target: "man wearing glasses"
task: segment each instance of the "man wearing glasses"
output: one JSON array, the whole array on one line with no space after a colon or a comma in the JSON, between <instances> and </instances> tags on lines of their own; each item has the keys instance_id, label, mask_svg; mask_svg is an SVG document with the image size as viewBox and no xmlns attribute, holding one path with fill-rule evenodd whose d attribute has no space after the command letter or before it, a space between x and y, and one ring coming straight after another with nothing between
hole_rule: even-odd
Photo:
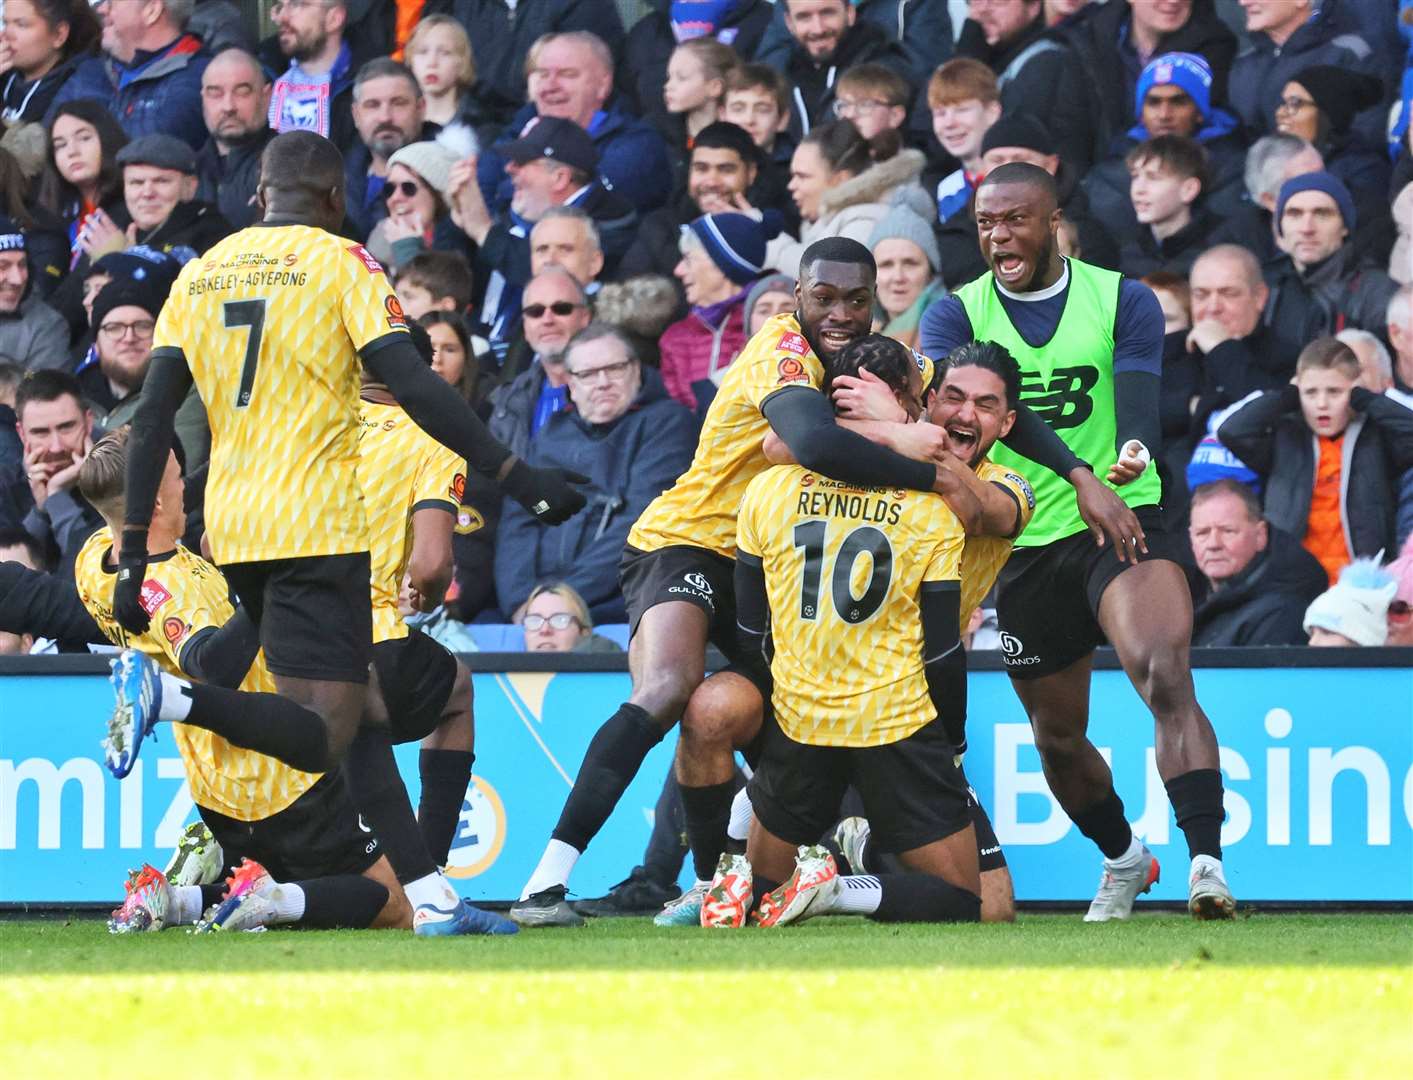
<instances>
[{"instance_id":1,"label":"man wearing glasses","mask_svg":"<svg viewBox=\"0 0 1413 1080\"><path fill-rule=\"evenodd\" d=\"M789 131L798 139L812 128L830 120L839 77L847 69L866 62L885 64L901 70L907 70L907 58L900 46L894 42L873 22L856 20L856 7L847 0L785 0L785 25L791 36L791 47L782 71L791 85L792 111Z\"/></svg>"},{"instance_id":2,"label":"man wearing glasses","mask_svg":"<svg viewBox=\"0 0 1413 1080\"><path fill-rule=\"evenodd\" d=\"M495 566L497 594L503 613L512 614L529 598L536 585L547 580L563 581L578 591L595 622L627 621L617 568L631 526L646 507L689 466L696 443L696 425L690 413L668 397L657 371L641 365L631 344L615 328L593 322L575 335L564 352L563 369L572 406L552 415L531 442L526 457L529 461L560 464L592 478L586 510L575 523L551 533L518 507L506 504L497 536Z\"/></svg>"}]
</instances>

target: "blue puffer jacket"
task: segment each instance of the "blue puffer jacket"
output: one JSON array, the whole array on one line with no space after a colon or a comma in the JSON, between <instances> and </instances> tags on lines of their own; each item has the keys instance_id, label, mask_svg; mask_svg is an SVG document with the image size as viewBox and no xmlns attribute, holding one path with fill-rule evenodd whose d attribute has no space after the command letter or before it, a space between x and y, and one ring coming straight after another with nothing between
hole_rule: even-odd
<instances>
[{"instance_id":1,"label":"blue puffer jacket","mask_svg":"<svg viewBox=\"0 0 1413 1080\"><path fill-rule=\"evenodd\" d=\"M666 144L661 135L646 122L611 107L598 113L589 130L599 155L599 174L612 189L623 196L642 214L665 204L671 192L673 176L668 160ZM513 190L505 169L504 149L538 113L532 103L521 110L493 146L479 155L478 179L487 204L494 215L503 216L508 212Z\"/></svg>"},{"instance_id":2,"label":"blue puffer jacket","mask_svg":"<svg viewBox=\"0 0 1413 1080\"><path fill-rule=\"evenodd\" d=\"M622 622L627 617L618 581L618 565L630 528L649 503L673 483L691 462L696 442L696 423L689 411L667 397L660 377L653 368L642 368L643 386L631 409L611 425L590 425L572 407L554 415L533 439L524 458L530 465L567 467L590 477L586 508L568 522L553 528L544 527L511 499L504 500L503 514L495 540L495 576L499 607L508 617L524 602L536 584L549 579L566 581L582 593L595 622Z\"/></svg>"},{"instance_id":3,"label":"blue puffer jacket","mask_svg":"<svg viewBox=\"0 0 1413 1080\"><path fill-rule=\"evenodd\" d=\"M130 139L154 133L172 134L199 150L208 138L201 107L201 78L210 58L198 37L185 33L168 46L153 53L138 53L130 65L122 64L110 57L95 57L81 63L56 97L56 105L70 100L91 99L101 102L113 113Z\"/></svg>"}]
</instances>

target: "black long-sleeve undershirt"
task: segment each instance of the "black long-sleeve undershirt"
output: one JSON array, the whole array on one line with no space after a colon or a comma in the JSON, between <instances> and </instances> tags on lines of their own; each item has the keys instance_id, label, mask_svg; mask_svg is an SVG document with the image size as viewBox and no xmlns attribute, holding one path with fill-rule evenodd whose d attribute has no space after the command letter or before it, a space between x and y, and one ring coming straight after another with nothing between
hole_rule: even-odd
<instances>
[{"instance_id":1,"label":"black long-sleeve undershirt","mask_svg":"<svg viewBox=\"0 0 1413 1080\"><path fill-rule=\"evenodd\" d=\"M183 646L179 658L182 670L196 681L229 689L237 689L246 676L260 649L259 630L243 607L239 607L225 624L219 627L206 627L193 634Z\"/></svg>"},{"instance_id":2,"label":"black long-sleeve undershirt","mask_svg":"<svg viewBox=\"0 0 1413 1080\"><path fill-rule=\"evenodd\" d=\"M924 672L931 701L950 739L959 752L965 749L967 706L966 654L960 641L960 583L956 581L922 583L919 600L923 637Z\"/></svg>"},{"instance_id":3,"label":"black long-sleeve undershirt","mask_svg":"<svg viewBox=\"0 0 1413 1080\"><path fill-rule=\"evenodd\" d=\"M899 486L921 491L931 491L936 478L936 466L904 457L838 425L828 398L813 387L795 386L773 393L764 403L763 412L767 420L801 466L846 483L869 487Z\"/></svg>"}]
</instances>

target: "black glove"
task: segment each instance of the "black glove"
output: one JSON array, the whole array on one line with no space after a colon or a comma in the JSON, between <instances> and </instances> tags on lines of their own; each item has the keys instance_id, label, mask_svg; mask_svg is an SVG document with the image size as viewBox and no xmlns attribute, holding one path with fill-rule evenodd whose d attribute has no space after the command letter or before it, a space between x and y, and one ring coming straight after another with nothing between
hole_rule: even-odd
<instances>
[{"instance_id":1,"label":"black glove","mask_svg":"<svg viewBox=\"0 0 1413 1080\"><path fill-rule=\"evenodd\" d=\"M113 606L114 616L120 625L131 634L143 634L150 627L150 616L142 604L142 587L145 579L147 566L147 540L145 531L124 530L119 551L117 579L115 584Z\"/></svg>"},{"instance_id":2,"label":"black glove","mask_svg":"<svg viewBox=\"0 0 1413 1080\"><path fill-rule=\"evenodd\" d=\"M587 504L584 494L570 485L590 483L590 479L573 471L554 467L538 468L529 466L522 460L517 460L501 482L502 489L538 520L548 525L557 525L567 520Z\"/></svg>"}]
</instances>

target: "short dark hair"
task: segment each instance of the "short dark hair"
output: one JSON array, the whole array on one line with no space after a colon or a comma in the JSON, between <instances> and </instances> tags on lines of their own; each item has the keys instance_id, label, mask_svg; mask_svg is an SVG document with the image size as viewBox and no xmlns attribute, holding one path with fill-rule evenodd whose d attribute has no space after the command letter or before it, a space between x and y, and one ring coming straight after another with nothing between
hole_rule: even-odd
<instances>
[{"instance_id":1,"label":"short dark hair","mask_svg":"<svg viewBox=\"0 0 1413 1080\"><path fill-rule=\"evenodd\" d=\"M751 137L745 129L733 123L722 121L716 121L706 126L694 137L691 148L694 153L698 149L724 149L736 152L746 164L759 165L760 154Z\"/></svg>"},{"instance_id":2,"label":"short dark hair","mask_svg":"<svg viewBox=\"0 0 1413 1080\"><path fill-rule=\"evenodd\" d=\"M0 358L0 395L11 393L19 386L27 373L27 369L23 366L6 358Z\"/></svg>"},{"instance_id":3,"label":"short dark hair","mask_svg":"<svg viewBox=\"0 0 1413 1080\"><path fill-rule=\"evenodd\" d=\"M343 189L345 181L342 155L335 144L325 137L308 130L291 130L275 136L266 146L262 154L260 174L261 183L275 189L286 191L301 190L311 194L322 194L333 188Z\"/></svg>"},{"instance_id":4,"label":"short dark hair","mask_svg":"<svg viewBox=\"0 0 1413 1080\"><path fill-rule=\"evenodd\" d=\"M865 245L851 238L834 236L824 238L813 243L804 251L799 263L799 278L802 282L812 275L815 265L820 262L831 262L866 265L875 276L877 272L876 262L873 255Z\"/></svg>"},{"instance_id":5,"label":"short dark hair","mask_svg":"<svg viewBox=\"0 0 1413 1080\"><path fill-rule=\"evenodd\" d=\"M880 378L894 391L906 393L909 388L910 368L916 369L917 364L912 350L894 339L878 333L871 333L851 342L831 357L826 363L825 384L831 387L835 379L841 376L856 377L861 370L867 370Z\"/></svg>"},{"instance_id":6,"label":"short dark hair","mask_svg":"<svg viewBox=\"0 0 1413 1080\"><path fill-rule=\"evenodd\" d=\"M1054 177L1043 168L1026 162L1008 162L990 171L978 185L978 189L999 184L1020 184L1039 189L1058 207L1059 203L1058 187Z\"/></svg>"},{"instance_id":7,"label":"short dark hair","mask_svg":"<svg viewBox=\"0 0 1413 1080\"><path fill-rule=\"evenodd\" d=\"M992 341L973 341L964 343L953 350L939 367L943 380L947 371L963 367L976 367L992 372L1004 383L1007 407L1014 410L1020 403L1021 374L1018 362L1004 346Z\"/></svg>"},{"instance_id":8,"label":"short dark hair","mask_svg":"<svg viewBox=\"0 0 1413 1080\"><path fill-rule=\"evenodd\" d=\"M1208 157L1204 148L1193 139L1174 135L1161 135L1140 143L1129 150L1125 159L1126 168L1131 169L1147 162L1157 162L1164 170L1176 174L1180 179L1197 178L1205 191L1207 182L1208 168Z\"/></svg>"},{"instance_id":9,"label":"short dark hair","mask_svg":"<svg viewBox=\"0 0 1413 1080\"><path fill-rule=\"evenodd\" d=\"M408 82L417 98L424 96L416 77L408 66L387 56L382 56L367 61L359 68L352 86L354 101L358 100L361 86L372 79L388 77L400 77Z\"/></svg>"},{"instance_id":10,"label":"short dark hair","mask_svg":"<svg viewBox=\"0 0 1413 1080\"><path fill-rule=\"evenodd\" d=\"M26 551L30 559L38 569L43 570L47 569L48 563L43 546L37 539L21 527L6 527L0 529L0 548L21 547Z\"/></svg>"},{"instance_id":11,"label":"short dark hair","mask_svg":"<svg viewBox=\"0 0 1413 1080\"><path fill-rule=\"evenodd\" d=\"M465 311L471 302L474 289L474 280L468 260L460 253L441 251L424 251L410 259L397 274L397 280L426 289L434 301L449 297L453 300L458 312Z\"/></svg>"},{"instance_id":12,"label":"short dark hair","mask_svg":"<svg viewBox=\"0 0 1413 1080\"><path fill-rule=\"evenodd\" d=\"M1260 499L1252 487L1235 479L1227 477L1201 484L1193 490L1190 500L1190 507L1195 508L1198 504L1218 495L1227 494L1236 497L1243 503L1250 519L1254 521L1262 520L1263 514Z\"/></svg>"},{"instance_id":13,"label":"short dark hair","mask_svg":"<svg viewBox=\"0 0 1413 1080\"><path fill-rule=\"evenodd\" d=\"M66 396L73 396L82 409L86 407L81 387L75 376L63 371L51 369L40 369L28 373L20 383L16 391L14 409L16 416L22 420L25 408L30 402L50 403Z\"/></svg>"}]
</instances>

